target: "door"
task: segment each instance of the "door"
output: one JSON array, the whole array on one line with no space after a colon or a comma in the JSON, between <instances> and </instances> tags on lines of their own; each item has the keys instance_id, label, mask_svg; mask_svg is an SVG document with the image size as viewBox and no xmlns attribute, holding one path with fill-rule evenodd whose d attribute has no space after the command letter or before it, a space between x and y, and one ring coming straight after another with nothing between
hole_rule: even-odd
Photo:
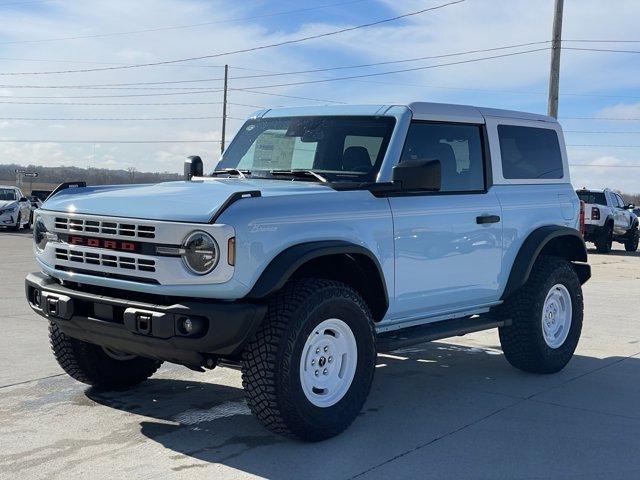
<instances>
[{"instance_id":1,"label":"door","mask_svg":"<svg viewBox=\"0 0 640 480\"><path fill-rule=\"evenodd\" d=\"M418 159L438 159L441 163L442 180L440 192L416 192L389 197L394 223L395 249L395 300L392 318L401 321L458 312L468 307L490 303L498 300L498 278L501 270L502 240L501 210L497 197L485 184L485 164L482 127L478 125L423 122L414 122L410 127L401 160Z\"/></svg>"},{"instance_id":2,"label":"door","mask_svg":"<svg viewBox=\"0 0 640 480\"><path fill-rule=\"evenodd\" d=\"M625 204L621 196L615 193L610 193L613 200L614 212L614 233L617 235L622 235L626 234L630 226L631 215L629 211L624 208Z\"/></svg>"}]
</instances>

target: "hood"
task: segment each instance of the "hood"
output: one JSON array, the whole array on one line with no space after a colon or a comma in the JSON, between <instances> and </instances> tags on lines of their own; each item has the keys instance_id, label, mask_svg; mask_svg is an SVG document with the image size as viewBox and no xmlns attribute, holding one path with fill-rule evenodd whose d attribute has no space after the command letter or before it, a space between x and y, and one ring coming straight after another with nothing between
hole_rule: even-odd
<instances>
[{"instance_id":1,"label":"hood","mask_svg":"<svg viewBox=\"0 0 640 480\"><path fill-rule=\"evenodd\" d=\"M8 208L8 207L17 205L17 201L15 200L0 200L0 209L3 209Z\"/></svg>"},{"instance_id":2,"label":"hood","mask_svg":"<svg viewBox=\"0 0 640 480\"><path fill-rule=\"evenodd\" d=\"M299 181L224 178L189 181L169 182L144 185L98 186L62 190L43 204L41 209L53 211L155 220L207 223L232 194L239 192L260 190L262 196L276 196L335 192L329 187L315 183Z\"/></svg>"}]
</instances>

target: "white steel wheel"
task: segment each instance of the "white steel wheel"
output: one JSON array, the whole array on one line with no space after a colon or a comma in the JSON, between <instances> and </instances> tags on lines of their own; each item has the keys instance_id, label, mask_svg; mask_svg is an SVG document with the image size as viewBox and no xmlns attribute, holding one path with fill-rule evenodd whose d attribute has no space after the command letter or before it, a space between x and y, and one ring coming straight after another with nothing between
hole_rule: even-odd
<instances>
[{"instance_id":1,"label":"white steel wheel","mask_svg":"<svg viewBox=\"0 0 640 480\"><path fill-rule=\"evenodd\" d=\"M303 391L306 397L313 405L323 408L331 407L340 401L348 391L352 383L356 370L358 353L356 339L350 327L340 319L333 318L321 322L310 334L303 348L300 363L300 379Z\"/></svg>"},{"instance_id":2,"label":"white steel wheel","mask_svg":"<svg viewBox=\"0 0 640 480\"><path fill-rule=\"evenodd\" d=\"M567 288L562 284L555 284L549 291L545 299L542 311L542 329L545 342L551 349L556 349L562 346L567 338L571 327L572 319L572 304L571 297Z\"/></svg>"}]
</instances>

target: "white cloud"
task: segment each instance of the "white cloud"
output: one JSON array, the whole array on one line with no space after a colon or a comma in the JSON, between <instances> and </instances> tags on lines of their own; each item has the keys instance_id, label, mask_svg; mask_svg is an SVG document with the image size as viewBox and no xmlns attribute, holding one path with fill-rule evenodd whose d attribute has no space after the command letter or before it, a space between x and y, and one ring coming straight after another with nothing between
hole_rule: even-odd
<instances>
[{"instance_id":1,"label":"white cloud","mask_svg":"<svg viewBox=\"0 0 640 480\"><path fill-rule=\"evenodd\" d=\"M636 118L640 118L640 102L635 103L619 103L615 105L605 107L600 110L599 115L606 118L625 119Z\"/></svg>"},{"instance_id":2,"label":"white cloud","mask_svg":"<svg viewBox=\"0 0 640 480\"><path fill-rule=\"evenodd\" d=\"M470 1L388 24L285 47L170 66L67 75L0 77L0 85L117 83L220 78L224 62L230 63L232 77L254 73L237 67L274 71L289 71L348 64L388 61L549 39L553 1L508 0ZM182 58L251 47L301 37L425 7L424 0L371 0L372 6L384 4L386 11L367 16L347 15L337 22L317 21L326 15L277 17L287 28L270 29L259 21L220 23L200 28L54 42L0 45L1 58L51 59L50 63L1 60L1 71L57 70ZM549 52L539 52L487 61L356 80L276 88L266 92L367 103L418 100L464 103L545 112ZM0 29L0 42L139 30L156 26L190 24L255 14L244 1L115 0L108 2L76 2L48 1L43 8L4 11ZM180 171L185 155L201 155L207 169L212 168L218 158L219 144L18 144L0 143L0 161L73 165ZM0 122L3 139L118 140L177 139L220 139L220 121L212 120L176 122ZM631 54L590 53L566 50L562 59L561 92L621 96L640 86L640 65ZM565 5L564 38L636 38L640 2L585 0ZM221 105L136 106L24 105L1 104L2 117L90 117L220 116ZM621 99L564 95L561 99L560 114L579 116L640 116L640 104ZM451 58L370 68L259 79L231 79L231 88L301 81L443 63L462 59ZM573 174L578 185L607 181L608 186L635 191L636 172L620 168L576 167ZM60 100L69 103L123 103L220 102L220 93L201 94ZM0 96L109 95L171 93L171 90L77 90L12 88L0 86ZM637 149L570 149L571 163L602 163L614 158L625 164L634 162ZM229 102L259 105L305 104L314 102L267 96L231 90ZM568 144L640 144L638 136L601 136L596 139L568 132ZM620 125L571 122L565 129L595 130L614 129ZM243 118L256 109L231 105L231 116ZM221 87L221 81L197 83L215 89ZM230 121L229 138L241 123ZM68 60L86 63L58 63L53 60ZM24 99L28 102L44 102L56 100ZM473 58L500 52L467 56Z\"/></svg>"}]
</instances>

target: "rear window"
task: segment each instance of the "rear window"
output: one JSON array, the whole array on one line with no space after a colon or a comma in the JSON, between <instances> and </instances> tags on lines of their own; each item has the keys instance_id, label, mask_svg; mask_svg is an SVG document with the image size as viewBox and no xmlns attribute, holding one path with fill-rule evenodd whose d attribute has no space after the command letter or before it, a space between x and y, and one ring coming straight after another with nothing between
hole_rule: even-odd
<instances>
[{"instance_id":1,"label":"rear window","mask_svg":"<svg viewBox=\"0 0 640 480\"><path fill-rule=\"evenodd\" d=\"M601 192L581 191L577 191L577 196L578 194L579 199L589 204L595 204L606 205L605 193Z\"/></svg>"},{"instance_id":2,"label":"rear window","mask_svg":"<svg viewBox=\"0 0 640 480\"><path fill-rule=\"evenodd\" d=\"M502 161L503 178L508 179L559 179L564 176L561 152L557 134L554 130L541 128L504 125L498 125L498 132Z\"/></svg>"}]
</instances>

